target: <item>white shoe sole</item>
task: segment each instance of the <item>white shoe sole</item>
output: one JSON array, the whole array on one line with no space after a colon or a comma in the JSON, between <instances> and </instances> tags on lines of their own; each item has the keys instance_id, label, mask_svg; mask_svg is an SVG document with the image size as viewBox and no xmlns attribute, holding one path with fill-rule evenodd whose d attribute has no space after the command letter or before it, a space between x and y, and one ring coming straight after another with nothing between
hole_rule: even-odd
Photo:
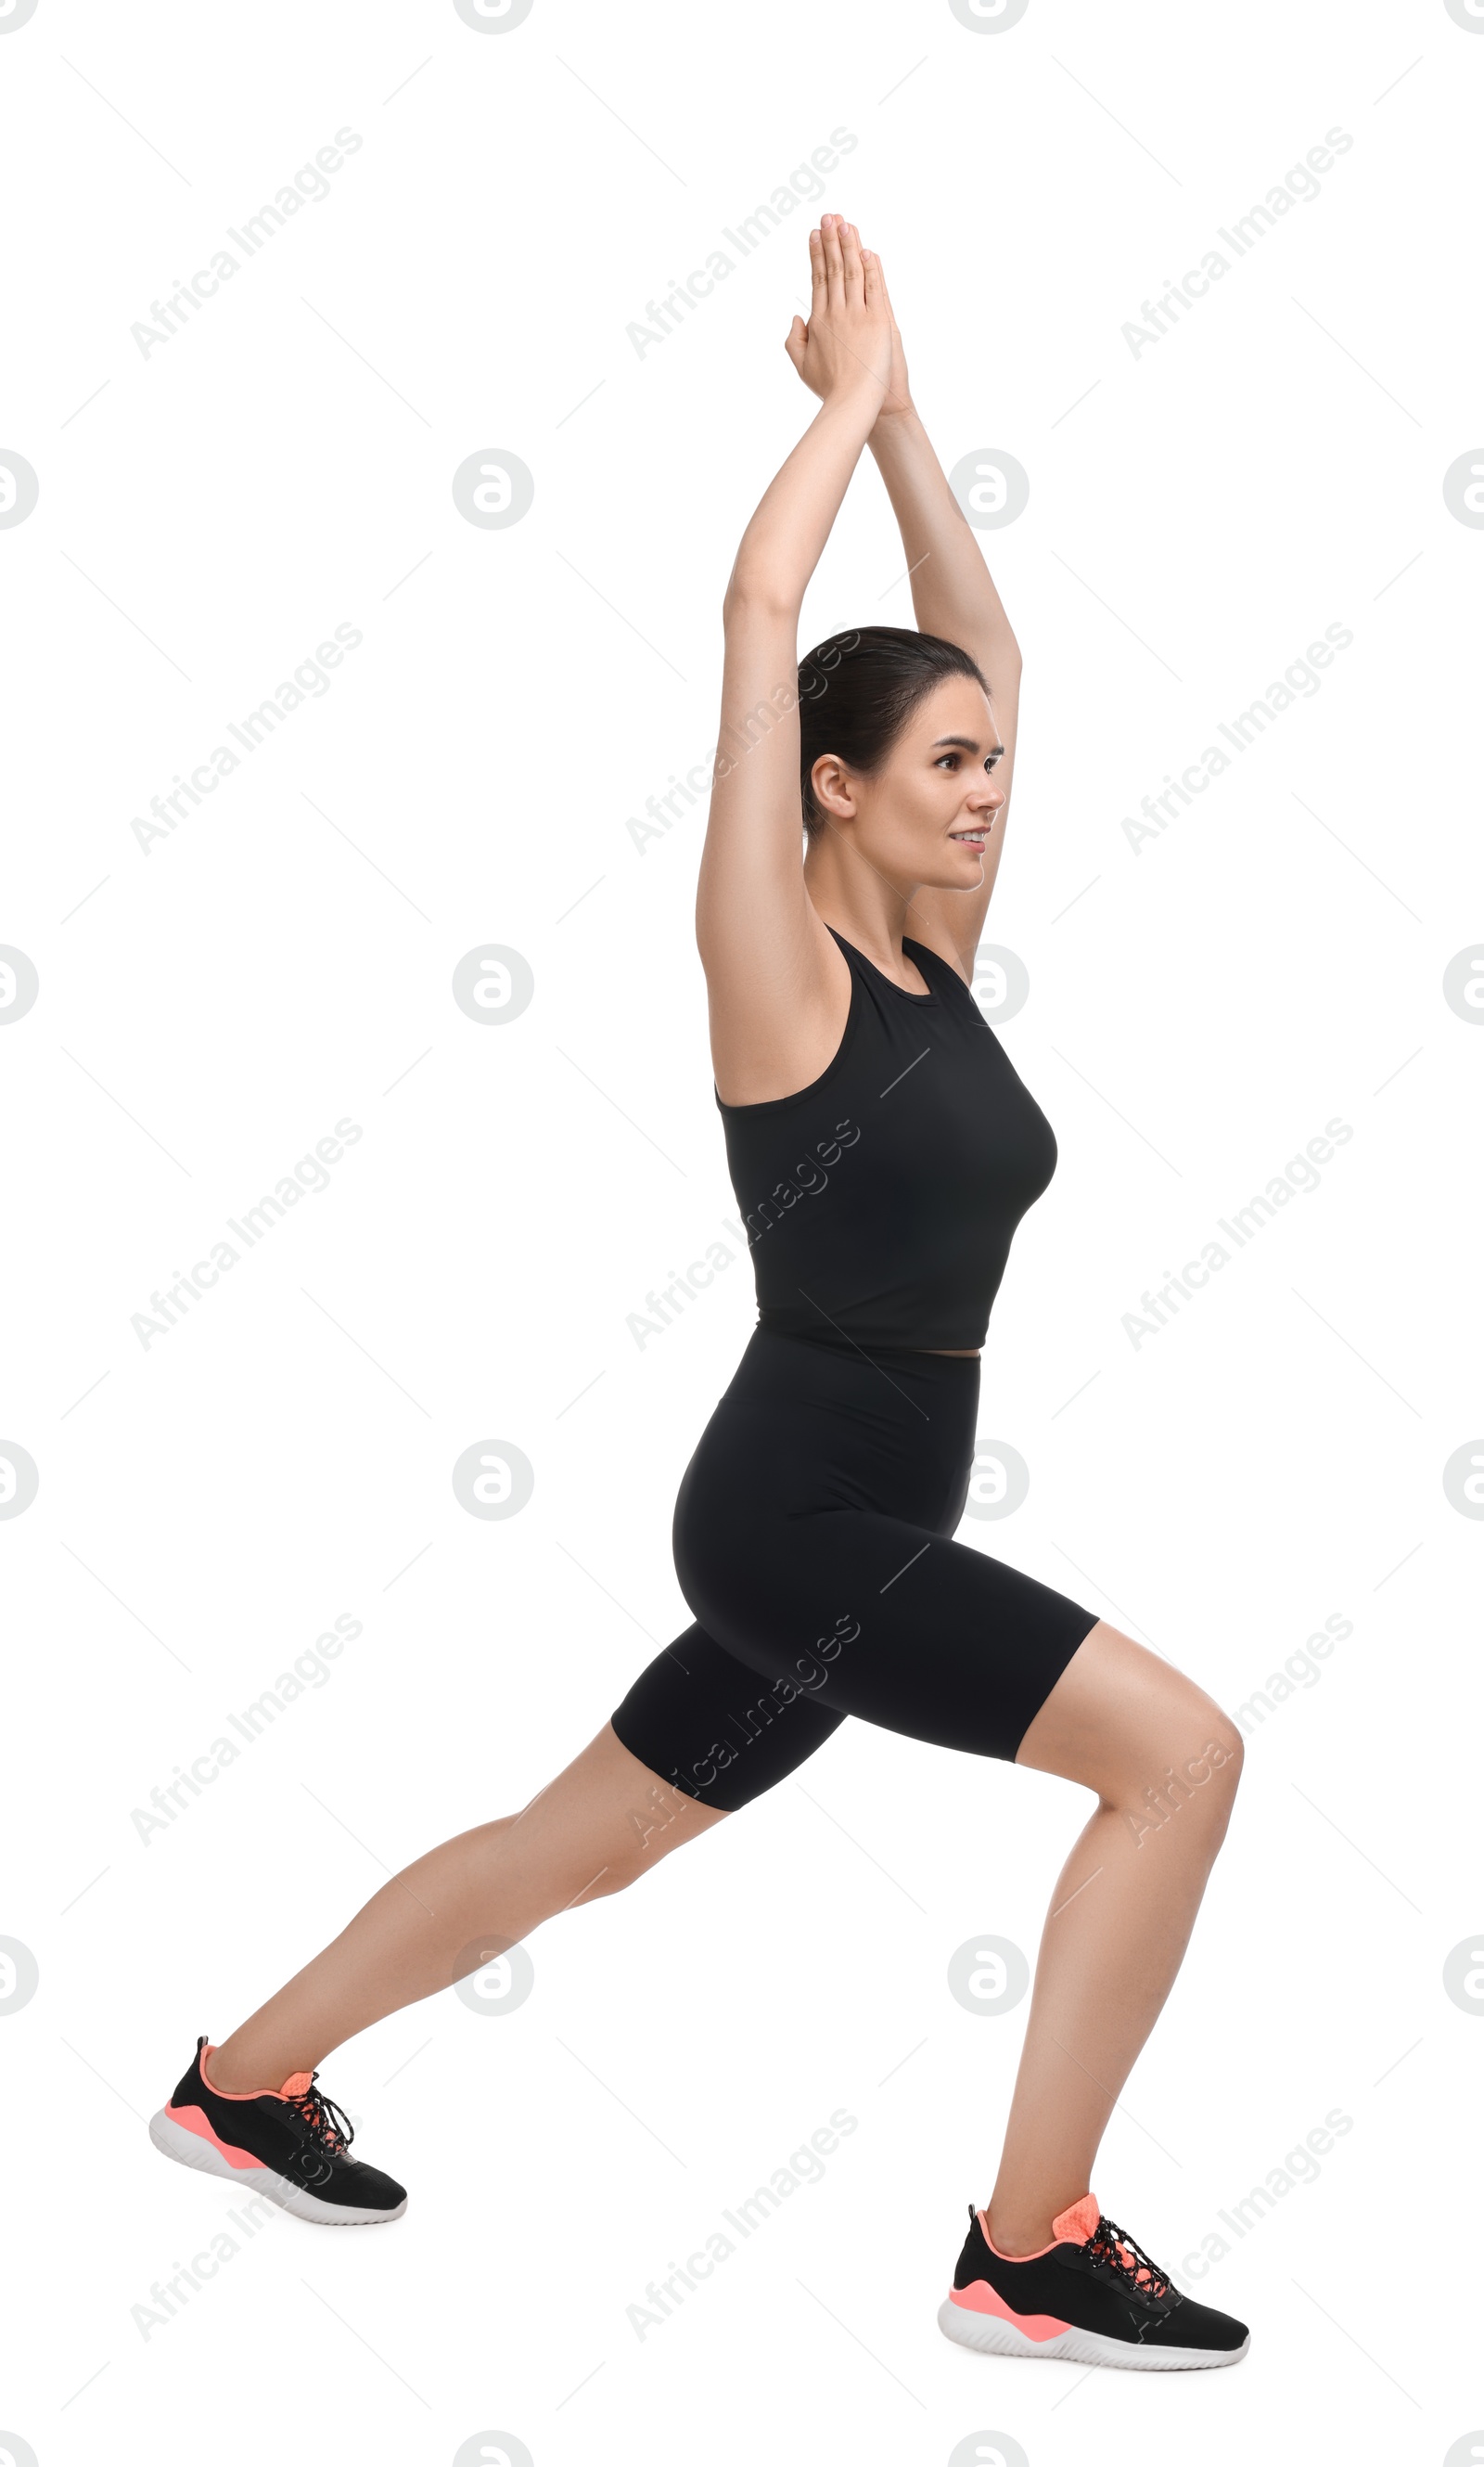
<instances>
[{"instance_id":1,"label":"white shoe sole","mask_svg":"<svg viewBox=\"0 0 1484 2467\"><path fill-rule=\"evenodd\" d=\"M393 2209L357 2208L326 2203L263 2164L243 2168L233 2166L214 2147L170 2117L163 2109L151 2118L148 2129L152 2143L166 2156L189 2167L233 2184L249 2195L261 2195L295 2216L314 2223L335 2226L380 2224L399 2218L407 2207L407 2196Z\"/></svg>"},{"instance_id":2,"label":"white shoe sole","mask_svg":"<svg viewBox=\"0 0 1484 2467\"><path fill-rule=\"evenodd\" d=\"M1246 2355L1250 2343L1249 2334L1240 2347L1225 2351L1167 2346L1145 2346L1073 2328L1046 2341L1034 2341L1001 2318L977 2312L945 2299L938 2311L938 2327L955 2343L979 2353L1049 2359L1139 2370L1160 2371L1212 2368L1235 2364Z\"/></svg>"}]
</instances>

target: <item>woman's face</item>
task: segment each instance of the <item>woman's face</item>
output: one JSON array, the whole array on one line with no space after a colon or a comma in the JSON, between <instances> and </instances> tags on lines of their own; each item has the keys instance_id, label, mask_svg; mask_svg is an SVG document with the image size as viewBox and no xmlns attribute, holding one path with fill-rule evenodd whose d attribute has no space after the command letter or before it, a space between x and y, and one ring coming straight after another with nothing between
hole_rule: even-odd
<instances>
[{"instance_id":1,"label":"woman's face","mask_svg":"<svg viewBox=\"0 0 1484 2467\"><path fill-rule=\"evenodd\" d=\"M991 702L974 678L956 676L944 680L917 705L880 769L869 776L848 770L836 757L824 756L813 766L814 792L822 809L862 857L904 893L919 887L971 890L981 880L984 845L1006 798L993 776L1004 755Z\"/></svg>"}]
</instances>

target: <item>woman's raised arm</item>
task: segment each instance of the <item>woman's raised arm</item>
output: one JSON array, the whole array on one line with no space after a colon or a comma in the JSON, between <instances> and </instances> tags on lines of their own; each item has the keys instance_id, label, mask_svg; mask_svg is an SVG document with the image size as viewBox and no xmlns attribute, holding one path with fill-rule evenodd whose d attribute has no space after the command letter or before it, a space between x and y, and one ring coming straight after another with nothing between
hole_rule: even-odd
<instances>
[{"instance_id":1,"label":"woman's raised arm","mask_svg":"<svg viewBox=\"0 0 1484 2467\"><path fill-rule=\"evenodd\" d=\"M767 489L744 533L724 598L725 660L718 752L696 901L696 939L708 981L714 1068L724 1100L744 1103L806 1084L828 1025L839 958L803 890L797 629L802 600L884 398L891 362L891 319L875 260L839 217L825 216L810 239L812 297L808 325L796 318L787 347L795 366L822 399L821 409Z\"/></svg>"},{"instance_id":2,"label":"woman's raised arm","mask_svg":"<svg viewBox=\"0 0 1484 2467\"><path fill-rule=\"evenodd\" d=\"M1002 749L993 774L1004 792L984 854L981 881L970 892L920 889L912 900L912 934L972 975L974 959L1000 864L1013 775L1022 671L1021 648L974 532L959 508L911 399L903 346L892 315L893 355L888 394L868 441L896 517L911 576L913 609L920 630L956 643L976 658L989 683L991 704Z\"/></svg>"}]
</instances>

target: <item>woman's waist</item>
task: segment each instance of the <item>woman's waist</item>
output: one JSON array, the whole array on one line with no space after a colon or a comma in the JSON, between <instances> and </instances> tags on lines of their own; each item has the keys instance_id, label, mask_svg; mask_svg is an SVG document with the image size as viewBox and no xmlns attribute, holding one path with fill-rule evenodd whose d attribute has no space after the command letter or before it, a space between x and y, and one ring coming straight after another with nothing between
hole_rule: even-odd
<instances>
[{"instance_id":1,"label":"woman's waist","mask_svg":"<svg viewBox=\"0 0 1484 2467\"><path fill-rule=\"evenodd\" d=\"M750 1534L754 1548L776 1517L788 1524L832 1509L867 1509L943 1530L952 1502L959 1503L974 1461L979 1396L978 1359L943 1357L910 1349L854 1352L755 1327L694 1452L682 1490L688 1528Z\"/></svg>"},{"instance_id":2,"label":"woman's waist","mask_svg":"<svg viewBox=\"0 0 1484 2467\"><path fill-rule=\"evenodd\" d=\"M739 1361L728 1392L841 1415L859 1422L921 1425L931 1415L937 1437L960 1426L972 1434L980 1380L980 1356L856 1338L842 1328L828 1327L823 1334L778 1327L760 1318Z\"/></svg>"},{"instance_id":3,"label":"woman's waist","mask_svg":"<svg viewBox=\"0 0 1484 2467\"><path fill-rule=\"evenodd\" d=\"M847 1316L831 1315L817 1306L811 1310L802 1302L759 1302L757 1330L790 1343L809 1345L839 1355L911 1363L918 1361L978 1361L986 1331L975 1319L944 1322L941 1317L924 1318L915 1325L898 1313L888 1318L840 1305Z\"/></svg>"}]
</instances>

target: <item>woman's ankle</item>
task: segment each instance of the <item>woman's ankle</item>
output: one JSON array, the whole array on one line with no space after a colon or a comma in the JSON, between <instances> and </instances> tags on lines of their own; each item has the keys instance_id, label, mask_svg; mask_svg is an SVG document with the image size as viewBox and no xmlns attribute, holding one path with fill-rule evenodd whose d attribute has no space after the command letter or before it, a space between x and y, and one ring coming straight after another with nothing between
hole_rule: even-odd
<instances>
[{"instance_id":1,"label":"woman's ankle","mask_svg":"<svg viewBox=\"0 0 1484 2467\"><path fill-rule=\"evenodd\" d=\"M984 2212L991 2247L1004 2258L1015 2259L1027 2257L1046 2251L1053 2242L1050 2216L1026 2208L1013 2208L993 2200Z\"/></svg>"},{"instance_id":2,"label":"woman's ankle","mask_svg":"<svg viewBox=\"0 0 1484 2467\"><path fill-rule=\"evenodd\" d=\"M1034 2174L1024 2186L1012 2180L1008 2189L995 2188L983 2212L991 2246L1006 2259L1035 2258L1064 2240L1082 2241L1096 2224L1100 2208L1090 2190L1072 2191L1068 2176L1048 2170L1046 2175Z\"/></svg>"},{"instance_id":3,"label":"woman's ankle","mask_svg":"<svg viewBox=\"0 0 1484 2467\"><path fill-rule=\"evenodd\" d=\"M208 2047L201 2058L202 2076L208 2087L227 2096L251 2096L278 2091L297 2069L292 2065L274 2071L271 2064L266 2068L251 2048L241 2051L235 2049L232 2039L217 2048Z\"/></svg>"}]
</instances>

